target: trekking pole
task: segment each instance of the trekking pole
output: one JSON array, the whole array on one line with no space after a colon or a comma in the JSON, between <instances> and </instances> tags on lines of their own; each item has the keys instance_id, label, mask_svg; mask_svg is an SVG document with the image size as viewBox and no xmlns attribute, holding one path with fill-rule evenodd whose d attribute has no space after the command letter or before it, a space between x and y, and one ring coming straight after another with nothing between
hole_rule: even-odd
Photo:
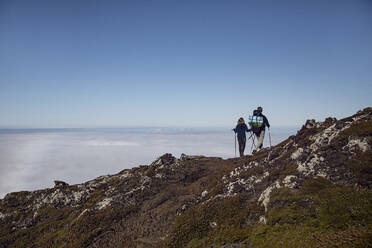
<instances>
[{"instance_id":1,"label":"trekking pole","mask_svg":"<svg viewBox=\"0 0 372 248\"><path fill-rule=\"evenodd\" d=\"M268 128L269 133L269 137L270 147L271 149L272 144L271 143L271 139L270 128Z\"/></svg>"},{"instance_id":2,"label":"trekking pole","mask_svg":"<svg viewBox=\"0 0 372 248\"><path fill-rule=\"evenodd\" d=\"M236 133L234 133L235 141L235 159L236 157L236 142L237 144L236 139Z\"/></svg>"}]
</instances>

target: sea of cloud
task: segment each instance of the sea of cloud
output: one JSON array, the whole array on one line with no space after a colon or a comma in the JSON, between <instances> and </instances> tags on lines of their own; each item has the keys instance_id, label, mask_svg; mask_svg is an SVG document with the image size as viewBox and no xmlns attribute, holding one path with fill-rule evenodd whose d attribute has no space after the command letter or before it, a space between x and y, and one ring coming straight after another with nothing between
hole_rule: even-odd
<instances>
[{"instance_id":1,"label":"sea of cloud","mask_svg":"<svg viewBox=\"0 0 372 248\"><path fill-rule=\"evenodd\" d=\"M0 198L4 197L6 193L25 190L30 191L54 186L53 180L61 180L71 184L81 183L102 175L114 174L124 169L151 163L155 159L165 153L171 153L178 158L183 153L190 155L196 155L215 156L225 158L234 157L234 133L229 129L197 129L146 128L142 129L62 129L0 130ZM273 128L271 132L271 138L273 146L296 132L296 128ZM251 141L247 141L246 154L251 152ZM265 138L264 145L269 146L269 134Z\"/></svg>"}]
</instances>

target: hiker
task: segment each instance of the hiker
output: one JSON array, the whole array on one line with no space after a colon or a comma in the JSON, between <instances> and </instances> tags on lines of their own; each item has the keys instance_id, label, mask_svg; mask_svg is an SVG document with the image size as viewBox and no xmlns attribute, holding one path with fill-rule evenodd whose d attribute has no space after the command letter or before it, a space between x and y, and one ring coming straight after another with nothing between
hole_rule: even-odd
<instances>
[{"instance_id":1,"label":"hiker","mask_svg":"<svg viewBox=\"0 0 372 248\"><path fill-rule=\"evenodd\" d=\"M258 140L255 150L253 150L253 154L254 153L263 147L263 142L265 134L265 130L266 126L270 129L270 125L265 115L262 114L263 109L262 107L258 107L257 110L254 110L253 115L253 116L262 117L263 121L262 125L260 127L256 128L252 128L253 133L255 134Z\"/></svg>"},{"instance_id":2,"label":"hiker","mask_svg":"<svg viewBox=\"0 0 372 248\"><path fill-rule=\"evenodd\" d=\"M247 126L245 123L244 119L242 118L243 117L239 118L236 128L233 129L234 132L237 133L238 141L239 145L239 149L240 157L244 156L244 152L246 143L246 136L245 132L249 132L251 131Z\"/></svg>"}]
</instances>

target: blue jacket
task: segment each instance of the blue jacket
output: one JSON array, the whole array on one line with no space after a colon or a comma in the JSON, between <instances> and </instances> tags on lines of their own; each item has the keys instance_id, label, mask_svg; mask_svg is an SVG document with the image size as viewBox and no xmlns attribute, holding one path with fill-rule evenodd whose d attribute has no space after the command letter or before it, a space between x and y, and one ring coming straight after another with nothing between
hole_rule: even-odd
<instances>
[{"instance_id":1,"label":"blue jacket","mask_svg":"<svg viewBox=\"0 0 372 248\"><path fill-rule=\"evenodd\" d=\"M238 140L239 139L245 139L246 137L246 136L245 132L249 132L252 130L248 129L248 128L246 124L244 123L240 123L242 124L237 124L236 128L234 129L233 129L235 133L237 133Z\"/></svg>"}]
</instances>

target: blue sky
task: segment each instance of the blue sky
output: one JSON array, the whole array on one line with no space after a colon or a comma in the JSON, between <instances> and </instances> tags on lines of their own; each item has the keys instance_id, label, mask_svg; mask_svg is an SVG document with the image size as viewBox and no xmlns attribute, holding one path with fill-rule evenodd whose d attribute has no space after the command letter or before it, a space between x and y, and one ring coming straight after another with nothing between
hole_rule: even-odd
<instances>
[{"instance_id":1,"label":"blue sky","mask_svg":"<svg viewBox=\"0 0 372 248\"><path fill-rule=\"evenodd\" d=\"M372 0L290 1L221 1L217 0L161 1L38 1L0 0L0 127L75 127L108 126L233 126L239 116L247 117L255 107L261 105L273 126L299 126L308 118L321 120L328 116L343 117L353 114L359 109L372 105Z\"/></svg>"}]
</instances>

